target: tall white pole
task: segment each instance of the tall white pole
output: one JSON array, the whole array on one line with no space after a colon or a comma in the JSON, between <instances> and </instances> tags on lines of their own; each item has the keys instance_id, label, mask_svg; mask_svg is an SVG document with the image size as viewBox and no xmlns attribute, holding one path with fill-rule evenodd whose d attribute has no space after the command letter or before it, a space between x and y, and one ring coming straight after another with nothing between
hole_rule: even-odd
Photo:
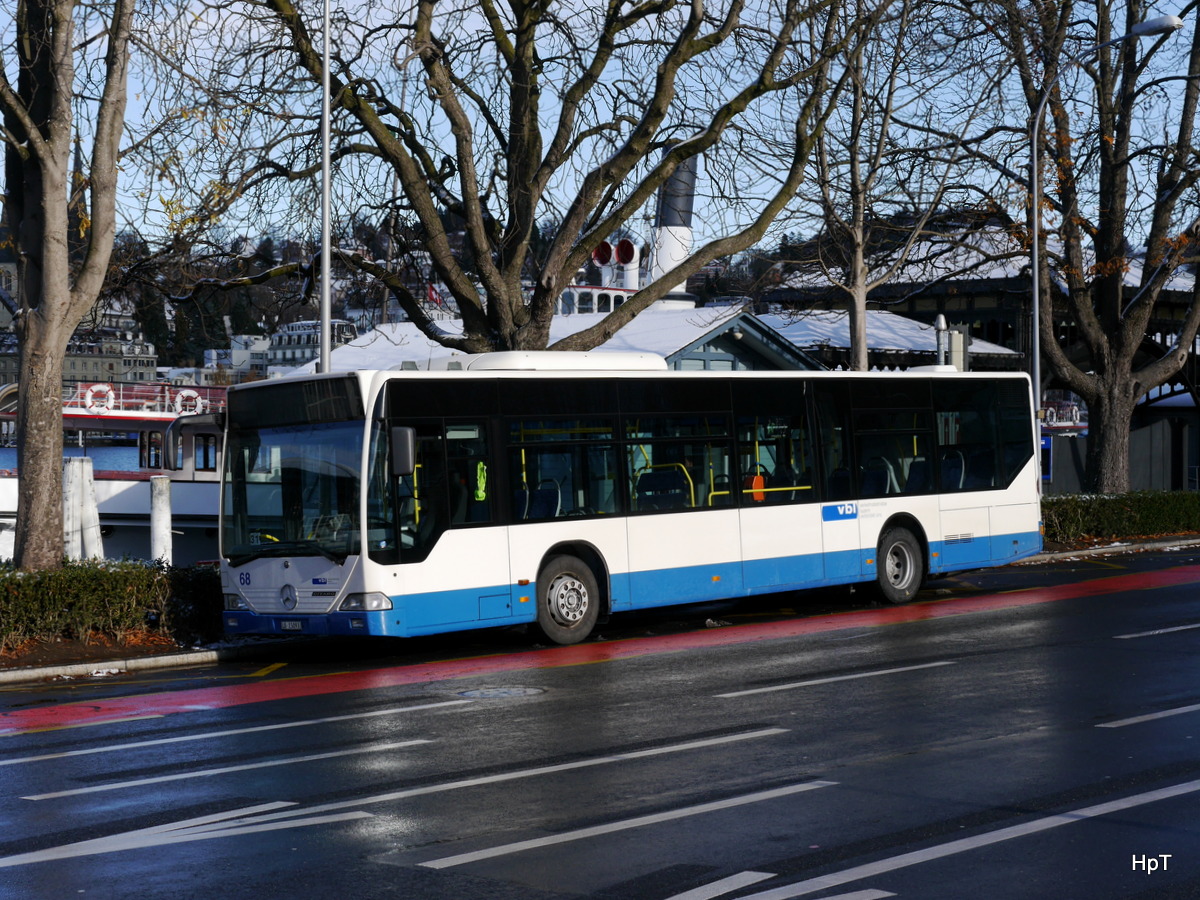
<instances>
[{"instance_id":1,"label":"tall white pole","mask_svg":"<svg viewBox=\"0 0 1200 900\"><path fill-rule=\"evenodd\" d=\"M173 565L172 513L171 506L171 478L166 475L156 475L150 477L151 498L150 521L150 559L168 565Z\"/></svg>"},{"instance_id":2,"label":"tall white pole","mask_svg":"<svg viewBox=\"0 0 1200 900\"><path fill-rule=\"evenodd\" d=\"M331 264L330 185L331 103L330 0L323 0L323 52L321 138L321 227L320 250L320 299L319 372L331 371L330 359L332 334L331 319Z\"/></svg>"},{"instance_id":3,"label":"tall white pole","mask_svg":"<svg viewBox=\"0 0 1200 900\"><path fill-rule=\"evenodd\" d=\"M1034 113L1031 129L1030 181L1031 185L1031 313L1032 317L1031 372L1034 399L1040 420L1041 398L1040 351L1040 167L1040 133L1043 114L1055 85L1069 67L1075 65L1108 47L1130 39L1171 33L1181 28L1184 23L1178 16L1168 15L1147 20L1137 25L1128 33L1092 47L1068 59L1055 77L1045 88Z\"/></svg>"}]
</instances>

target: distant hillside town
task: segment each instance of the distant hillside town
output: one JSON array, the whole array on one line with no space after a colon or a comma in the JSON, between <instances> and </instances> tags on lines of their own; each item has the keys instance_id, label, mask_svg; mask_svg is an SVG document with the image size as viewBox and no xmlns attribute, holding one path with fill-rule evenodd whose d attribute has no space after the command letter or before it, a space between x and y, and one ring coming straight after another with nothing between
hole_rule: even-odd
<instances>
[{"instance_id":1,"label":"distant hillside town","mask_svg":"<svg viewBox=\"0 0 1200 900\"><path fill-rule=\"evenodd\" d=\"M230 287L281 265L310 258L312 249L297 241L263 240L254 246L243 240L221 259L191 265L184 275L142 272L135 242L119 242L118 254L124 254L121 275L73 338L63 370L65 381L163 382L217 386L281 376L311 363L318 355L319 326L311 300L295 277ZM787 258L797 246L787 243L751 262L718 262L706 267L655 309L670 318L669 336L648 337L645 328L629 325L614 342L630 349L660 351L679 367L777 367L846 368L849 360L849 333L838 305L806 284L804 267ZM416 331L395 302L384 302L384 291L334 263L332 345L396 345L395 366L416 364L418 356L451 355ZM572 333L621 305L647 278L653 248L622 239L605 246L577 275L577 283L565 289L558 305L557 333ZM874 368L903 368L937 361L933 319L950 302L907 307L912 319L903 323L887 308L876 309L872 321L889 323L871 329L871 363ZM960 366L990 369L1023 368L1022 335L1005 302L1004 323L997 327L995 312L966 306L971 318L951 318ZM10 324L16 311L15 259L0 227L0 383L13 383L18 375L17 346ZM452 333L458 329L457 308L419 256L408 269L408 290L423 299L428 314ZM752 342L736 345L737 353L722 353L720 336L711 335L708 323L729 318L737 313L737 333L770 331L777 349L760 359L749 349ZM357 252L387 252L371 244L379 236L362 235L365 244L347 249ZM993 298L993 280L981 286ZM178 287L163 288L172 278Z\"/></svg>"}]
</instances>

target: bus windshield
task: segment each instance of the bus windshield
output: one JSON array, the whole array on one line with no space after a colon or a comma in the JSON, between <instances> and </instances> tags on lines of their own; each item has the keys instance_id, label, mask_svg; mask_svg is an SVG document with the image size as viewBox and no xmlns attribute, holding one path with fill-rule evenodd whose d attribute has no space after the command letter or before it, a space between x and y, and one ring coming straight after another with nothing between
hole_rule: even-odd
<instances>
[{"instance_id":1,"label":"bus windshield","mask_svg":"<svg viewBox=\"0 0 1200 900\"><path fill-rule=\"evenodd\" d=\"M240 427L230 431L225 460L224 510L222 542L224 555L234 567L263 556L324 556L340 564L359 549L360 533L358 525L363 424L362 420L255 428Z\"/></svg>"}]
</instances>

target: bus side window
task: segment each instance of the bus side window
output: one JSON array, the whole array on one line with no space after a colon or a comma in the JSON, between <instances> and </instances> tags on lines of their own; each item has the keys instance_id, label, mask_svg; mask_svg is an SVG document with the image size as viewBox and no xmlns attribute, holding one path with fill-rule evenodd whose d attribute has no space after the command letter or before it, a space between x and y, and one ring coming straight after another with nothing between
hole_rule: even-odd
<instances>
[{"instance_id":1,"label":"bus side window","mask_svg":"<svg viewBox=\"0 0 1200 900\"><path fill-rule=\"evenodd\" d=\"M446 427L446 435L450 520L451 526L492 522L492 515L488 443L486 425L482 422L449 422Z\"/></svg>"},{"instance_id":2,"label":"bus side window","mask_svg":"<svg viewBox=\"0 0 1200 900\"><path fill-rule=\"evenodd\" d=\"M735 459L732 452L728 418L721 414L682 414L631 416L625 420L626 455L626 474L632 513L725 507L735 505L732 465Z\"/></svg>"},{"instance_id":3,"label":"bus side window","mask_svg":"<svg viewBox=\"0 0 1200 900\"><path fill-rule=\"evenodd\" d=\"M551 444L513 448L510 458L510 476L514 494L513 519L518 520L543 520L560 516L610 514L617 511L614 483L616 456L613 445L607 444Z\"/></svg>"},{"instance_id":4,"label":"bus side window","mask_svg":"<svg viewBox=\"0 0 1200 900\"><path fill-rule=\"evenodd\" d=\"M937 412L937 440L945 474L948 459L952 461L953 472L943 478L942 490L983 490L1009 487L1034 455L1033 433L1029 426L1031 411L1027 386L1015 381L984 383L952 379L934 384L934 401Z\"/></svg>"},{"instance_id":5,"label":"bus side window","mask_svg":"<svg viewBox=\"0 0 1200 900\"><path fill-rule=\"evenodd\" d=\"M630 445L628 452L628 472L633 512L668 510L703 509L732 506L736 504L734 481L731 465L734 457L726 440L687 441L650 441Z\"/></svg>"},{"instance_id":6,"label":"bus side window","mask_svg":"<svg viewBox=\"0 0 1200 900\"><path fill-rule=\"evenodd\" d=\"M510 443L508 470L512 504L511 516L514 521L535 521L567 516L586 516L619 513L617 450L613 444L615 424L611 416L532 415L508 420Z\"/></svg>"},{"instance_id":7,"label":"bus side window","mask_svg":"<svg viewBox=\"0 0 1200 900\"><path fill-rule=\"evenodd\" d=\"M812 483L813 448L802 404L800 411L787 415L744 416L739 418L738 429L741 504L746 505L811 502L817 499Z\"/></svg>"}]
</instances>

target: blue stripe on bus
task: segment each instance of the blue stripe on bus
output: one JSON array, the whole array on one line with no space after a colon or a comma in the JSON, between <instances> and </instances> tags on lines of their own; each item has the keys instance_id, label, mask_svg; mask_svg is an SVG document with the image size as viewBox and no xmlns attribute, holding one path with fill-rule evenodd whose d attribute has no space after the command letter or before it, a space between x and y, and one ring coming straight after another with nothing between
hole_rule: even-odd
<instances>
[{"instance_id":1,"label":"blue stripe on bus","mask_svg":"<svg viewBox=\"0 0 1200 900\"><path fill-rule=\"evenodd\" d=\"M532 585L500 585L393 597L394 610L316 615L255 615L249 612L223 612L228 633L335 635L369 635L406 637L530 622L536 619L536 602ZM875 576L874 547L836 552L616 574L612 575L613 611L640 609L874 580ZM962 542L934 542L930 547L930 571L934 574L997 565L1029 556L1041 550L1041 534L1033 532L979 538Z\"/></svg>"},{"instance_id":2,"label":"blue stripe on bus","mask_svg":"<svg viewBox=\"0 0 1200 900\"><path fill-rule=\"evenodd\" d=\"M1041 534L1036 532L986 536L985 535L969 541L935 542L930 546L930 552L938 554L932 559L931 571L937 573L1002 564L1033 555L1042 549Z\"/></svg>"},{"instance_id":3,"label":"blue stripe on bus","mask_svg":"<svg viewBox=\"0 0 1200 900\"><path fill-rule=\"evenodd\" d=\"M858 550L777 558L744 560L743 567L747 595L793 589L825 586L857 579L861 569ZM830 573L848 573L854 574L834 577Z\"/></svg>"},{"instance_id":4,"label":"blue stripe on bus","mask_svg":"<svg viewBox=\"0 0 1200 900\"><path fill-rule=\"evenodd\" d=\"M648 570L629 573L631 608L638 609L684 603L717 600L743 594L742 565L738 560L661 570Z\"/></svg>"}]
</instances>

